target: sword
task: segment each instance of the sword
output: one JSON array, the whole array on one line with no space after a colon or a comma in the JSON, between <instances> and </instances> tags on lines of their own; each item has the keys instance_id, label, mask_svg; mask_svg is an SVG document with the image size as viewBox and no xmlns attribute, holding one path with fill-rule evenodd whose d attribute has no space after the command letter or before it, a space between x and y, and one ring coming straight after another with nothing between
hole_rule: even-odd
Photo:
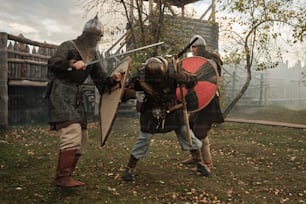
<instances>
[{"instance_id":1,"label":"sword","mask_svg":"<svg viewBox=\"0 0 306 204\"><path fill-rule=\"evenodd\" d=\"M164 44L164 42L159 42L157 43L156 43L145 46L130 50L123 53L120 53L112 55L106 58L112 58L124 55L138 51L149 48L161 45L162 44ZM94 64L99 62L102 60L96 60L86 63L86 66Z\"/></svg>"},{"instance_id":2,"label":"sword","mask_svg":"<svg viewBox=\"0 0 306 204\"><path fill-rule=\"evenodd\" d=\"M162 44L164 44L164 42L159 42L157 43L156 43L145 46L130 50L123 53L120 53L112 55L106 58L112 58L124 55L138 51L149 48L161 45ZM96 59L98 60L94 60L89 62L84 65L88 66L102 61L101 60L101 59ZM67 70L68 71L72 71L73 69L72 67L68 67Z\"/></svg>"}]
</instances>

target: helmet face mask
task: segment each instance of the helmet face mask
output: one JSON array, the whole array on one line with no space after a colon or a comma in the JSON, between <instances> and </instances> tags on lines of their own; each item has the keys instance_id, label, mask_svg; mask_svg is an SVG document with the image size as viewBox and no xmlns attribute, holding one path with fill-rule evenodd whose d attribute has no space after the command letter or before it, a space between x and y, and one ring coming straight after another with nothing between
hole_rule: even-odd
<instances>
[{"instance_id":1,"label":"helmet face mask","mask_svg":"<svg viewBox=\"0 0 306 204\"><path fill-rule=\"evenodd\" d=\"M199 46L192 46L191 50L194 56L203 56L206 50L205 46L201 45L197 45Z\"/></svg>"},{"instance_id":2,"label":"helmet face mask","mask_svg":"<svg viewBox=\"0 0 306 204\"><path fill-rule=\"evenodd\" d=\"M98 33L86 32L82 32L85 34L86 38L87 39L88 39L93 42L99 42L103 36L104 35L96 34Z\"/></svg>"}]
</instances>

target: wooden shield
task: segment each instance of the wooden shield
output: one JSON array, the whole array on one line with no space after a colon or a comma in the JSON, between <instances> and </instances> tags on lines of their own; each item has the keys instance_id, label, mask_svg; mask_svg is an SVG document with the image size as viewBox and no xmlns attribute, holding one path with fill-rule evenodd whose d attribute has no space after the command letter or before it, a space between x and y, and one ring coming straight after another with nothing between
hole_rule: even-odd
<instances>
[{"instance_id":1,"label":"wooden shield","mask_svg":"<svg viewBox=\"0 0 306 204\"><path fill-rule=\"evenodd\" d=\"M111 131L112 126L118 110L119 104L120 106L122 96L123 96L125 85L127 80L131 62L131 59L128 57L123 60L120 63L111 73L112 75L115 71L116 72L124 73L121 82L119 83L115 86L109 91L105 91L102 95L100 99L100 107L99 111L100 119L100 126L101 142L101 146L104 146L107 139Z\"/></svg>"},{"instance_id":2,"label":"wooden shield","mask_svg":"<svg viewBox=\"0 0 306 204\"><path fill-rule=\"evenodd\" d=\"M208 105L215 95L218 87L218 73L214 63L206 58L197 56L188 57L181 60L180 65L182 69L188 72L192 73L196 75L198 80L197 84L192 88L188 89L183 86L183 94L185 98L188 112L196 112L202 109ZM177 100L182 101L182 100L179 88L176 91Z\"/></svg>"}]
</instances>

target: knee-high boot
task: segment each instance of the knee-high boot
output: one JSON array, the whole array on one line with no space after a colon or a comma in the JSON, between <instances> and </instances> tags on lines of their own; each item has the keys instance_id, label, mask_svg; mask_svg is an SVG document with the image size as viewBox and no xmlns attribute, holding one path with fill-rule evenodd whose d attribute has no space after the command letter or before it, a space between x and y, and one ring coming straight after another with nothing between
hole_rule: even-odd
<instances>
[{"instance_id":1,"label":"knee-high boot","mask_svg":"<svg viewBox=\"0 0 306 204\"><path fill-rule=\"evenodd\" d=\"M76 153L71 167L71 170L70 177L74 171L79 160L82 154ZM81 185L85 185L83 182L77 181L81 187Z\"/></svg>"},{"instance_id":2,"label":"knee-high boot","mask_svg":"<svg viewBox=\"0 0 306 204\"><path fill-rule=\"evenodd\" d=\"M77 153L76 152L71 168L71 175L74 170L75 170L77 163L81 156L81 154Z\"/></svg>"},{"instance_id":3,"label":"knee-high boot","mask_svg":"<svg viewBox=\"0 0 306 204\"><path fill-rule=\"evenodd\" d=\"M60 151L59 154L58 164L56 173L55 184L56 186L65 187L73 187L77 186L84 185L82 182L78 181L75 180L71 178L71 175L74 169L76 164L75 157L77 150L68 150L64 151ZM74 168L73 166L74 164Z\"/></svg>"},{"instance_id":4,"label":"knee-high boot","mask_svg":"<svg viewBox=\"0 0 306 204\"><path fill-rule=\"evenodd\" d=\"M122 176L121 176L124 181L132 181L133 179L133 177L132 172L134 168L135 168L138 161L138 159L137 159L132 155L130 155L129 161L126 167L125 168L124 172L123 172Z\"/></svg>"},{"instance_id":5,"label":"knee-high boot","mask_svg":"<svg viewBox=\"0 0 306 204\"><path fill-rule=\"evenodd\" d=\"M202 156L201 152L198 148L198 150L190 150L191 154L193 158L197 164L197 172L199 172L201 176L209 176L211 173L210 169L207 166L204 162Z\"/></svg>"}]
</instances>

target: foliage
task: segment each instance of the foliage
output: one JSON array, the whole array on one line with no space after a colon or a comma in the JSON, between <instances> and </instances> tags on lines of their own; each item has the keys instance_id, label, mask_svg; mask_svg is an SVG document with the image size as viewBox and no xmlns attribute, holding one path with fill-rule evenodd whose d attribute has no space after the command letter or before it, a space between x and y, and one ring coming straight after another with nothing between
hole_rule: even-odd
<instances>
[{"instance_id":1,"label":"foliage","mask_svg":"<svg viewBox=\"0 0 306 204\"><path fill-rule=\"evenodd\" d=\"M151 49L136 53L130 56L137 65L131 69L133 70L138 66L137 64L144 62L148 57L160 55L162 56L169 55L177 55L188 43L192 31L187 31L181 30L178 24L174 24L170 21L173 20L173 15L177 18L181 11L172 8L168 1L158 1L151 5L148 3L141 0L130 1L130 0L111 1L107 0L89 1L85 1L81 0L81 5L85 12L98 11L101 16L111 13L117 14L120 13L125 19L126 24L124 28L127 30L125 39L127 48L128 50L159 42L166 42L161 46L155 47ZM115 28L108 28L107 31L110 34L114 32L113 29L117 29L118 26L112 26ZM192 16L193 14L184 13L187 16Z\"/></svg>"},{"instance_id":2,"label":"foliage","mask_svg":"<svg viewBox=\"0 0 306 204\"><path fill-rule=\"evenodd\" d=\"M230 63L231 59L237 64L244 60L247 74L246 81L240 92L237 96L224 112L225 116L227 115L243 95L247 89L251 79L252 68L254 67L259 70L276 67L282 58L282 53L285 45L297 43L298 41L303 42L303 38L305 37L306 26L305 15L305 8L302 1L297 0L291 1L265 0L247 0L243 1L239 0L233 0L229 1L219 0L219 10L221 14L220 21L221 29L220 33L224 32L224 37L233 42L229 45L230 49L224 50L226 63ZM284 44L280 45L275 44L276 40L284 36L288 36L289 34L291 35ZM284 32L285 30L289 32Z\"/></svg>"},{"instance_id":3,"label":"foliage","mask_svg":"<svg viewBox=\"0 0 306 204\"><path fill-rule=\"evenodd\" d=\"M9 130L0 132L0 203L20 203L134 203L264 203L305 203L305 135L305 130L247 124L226 123L210 132L211 147L215 166L211 178L200 177L192 170L193 166L184 166L179 163L190 154L181 150L173 133L155 136L152 141L148 158L140 161L135 170L136 178L135 182L127 183L121 180L120 176L129 156L130 151L139 131L138 118L118 117L114 124L113 130L105 146L100 148L98 123L94 122L90 123L89 132L91 142L85 154L80 160L74 174L75 178L85 182L85 187L68 189L56 188L52 183L55 174L58 146L58 139L54 132L50 132L46 126L26 127L13 127Z\"/></svg>"}]
</instances>

